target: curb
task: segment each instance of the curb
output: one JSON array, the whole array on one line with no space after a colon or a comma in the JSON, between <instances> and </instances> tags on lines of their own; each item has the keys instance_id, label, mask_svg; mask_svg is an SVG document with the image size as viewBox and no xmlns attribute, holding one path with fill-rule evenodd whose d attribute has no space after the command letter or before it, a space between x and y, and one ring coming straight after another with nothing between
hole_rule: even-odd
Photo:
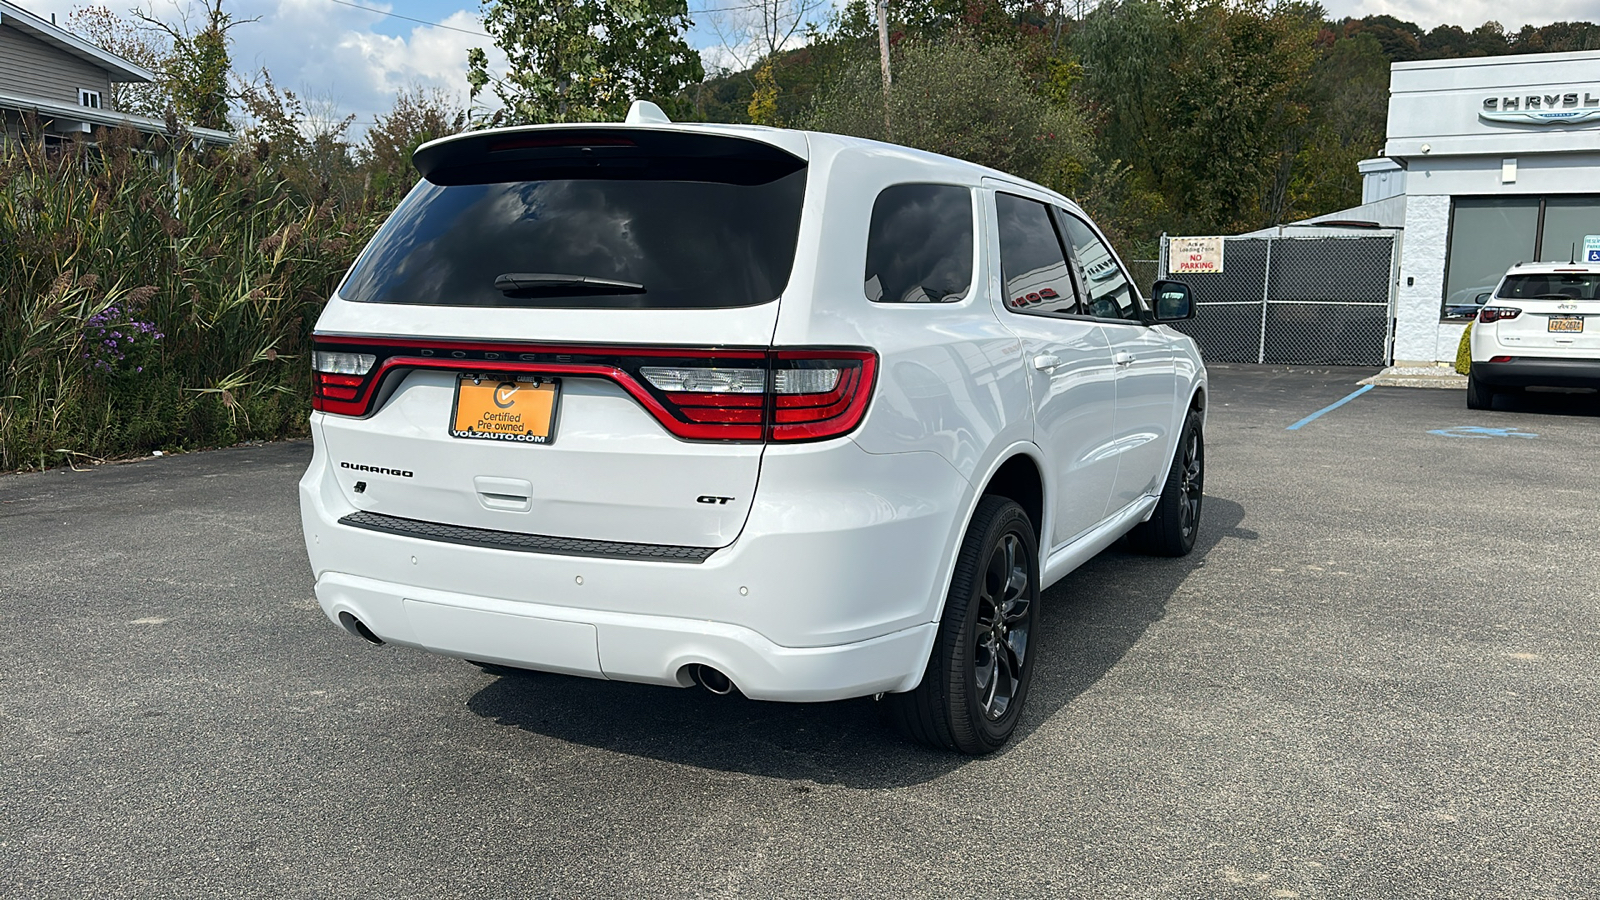
<instances>
[{"instance_id":1,"label":"curb","mask_svg":"<svg viewBox=\"0 0 1600 900\"><path fill-rule=\"evenodd\" d=\"M1464 390L1467 384L1467 377L1456 373L1452 368L1444 366L1436 367L1389 367L1376 375L1360 380L1359 384L1392 387L1435 389L1459 389Z\"/></svg>"}]
</instances>

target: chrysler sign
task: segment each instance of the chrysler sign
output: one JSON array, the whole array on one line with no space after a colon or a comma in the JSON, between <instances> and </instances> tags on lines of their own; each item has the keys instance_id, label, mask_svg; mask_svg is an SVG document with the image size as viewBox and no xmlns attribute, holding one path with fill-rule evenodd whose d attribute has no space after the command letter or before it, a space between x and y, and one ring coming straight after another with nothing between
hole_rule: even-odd
<instances>
[{"instance_id":1,"label":"chrysler sign","mask_svg":"<svg viewBox=\"0 0 1600 900\"><path fill-rule=\"evenodd\" d=\"M1600 121L1600 97L1589 91L1564 91L1563 93L1489 97L1484 99L1478 116L1485 121L1537 125L1574 124Z\"/></svg>"}]
</instances>

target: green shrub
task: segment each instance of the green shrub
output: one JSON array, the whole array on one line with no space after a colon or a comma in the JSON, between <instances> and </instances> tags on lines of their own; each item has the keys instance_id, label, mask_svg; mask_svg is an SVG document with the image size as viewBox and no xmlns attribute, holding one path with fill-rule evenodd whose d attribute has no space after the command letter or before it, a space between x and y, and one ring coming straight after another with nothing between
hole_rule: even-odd
<instances>
[{"instance_id":1,"label":"green shrub","mask_svg":"<svg viewBox=\"0 0 1600 900\"><path fill-rule=\"evenodd\" d=\"M291 191L273 171L249 154L199 156L184 150L160 167L126 135L115 135L97 150L46 151L35 144L0 148L0 471L58 465L70 454L102 458L303 434L309 402L308 336L322 305L375 223L370 211L317 203Z\"/></svg>"},{"instance_id":2,"label":"green shrub","mask_svg":"<svg viewBox=\"0 0 1600 900\"><path fill-rule=\"evenodd\" d=\"M1463 333L1459 342L1454 365L1455 371L1460 374L1469 374L1471 365L1470 344L1470 339L1473 323L1469 323Z\"/></svg>"}]
</instances>

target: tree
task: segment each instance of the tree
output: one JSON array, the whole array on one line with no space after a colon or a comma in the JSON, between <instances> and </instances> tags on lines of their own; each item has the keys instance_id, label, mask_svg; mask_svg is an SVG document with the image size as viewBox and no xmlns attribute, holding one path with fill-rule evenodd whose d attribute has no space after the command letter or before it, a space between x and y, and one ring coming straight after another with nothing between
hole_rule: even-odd
<instances>
[{"instance_id":1,"label":"tree","mask_svg":"<svg viewBox=\"0 0 1600 900\"><path fill-rule=\"evenodd\" d=\"M705 77L699 55L686 43L685 34L691 24L685 0L485 0L485 26L505 54L509 65L504 77L496 78L489 72L486 54L478 47L468 51L468 77L473 101L491 84L503 107L484 118L491 124L512 124L620 120L633 99L667 100L684 87Z\"/></svg>"},{"instance_id":2,"label":"tree","mask_svg":"<svg viewBox=\"0 0 1600 900\"><path fill-rule=\"evenodd\" d=\"M156 118L164 117L172 102L162 76L171 56L171 43L165 32L124 18L105 6L87 6L74 9L67 17L67 27L101 48L156 74L158 81L148 84L111 81L108 109Z\"/></svg>"},{"instance_id":3,"label":"tree","mask_svg":"<svg viewBox=\"0 0 1600 900\"><path fill-rule=\"evenodd\" d=\"M1138 184L1164 197L1169 208L1183 213L1169 226L1199 233L1244 230L1279 221L1287 211L1288 187L1293 177L1293 160L1303 141L1310 114L1309 70L1316 57L1315 40L1322 27L1320 7L1304 3L1212 0L1128 0L1103 5L1087 16L1074 38L1083 64L1082 94L1101 114L1102 138L1099 157L1127 161Z\"/></svg>"},{"instance_id":4,"label":"tree","mask_svg":"<svg viewBox=\"0 0 1600 900\"><path fill-rule=\"evenodd\" d=\"M1488 22L1469 32L1456 25L1439 25L1421 37L1420 46L1423 58L1463 58L1502 55L1508 52L1508 37L1498 22Z\"/></svg>"},{"instance_id":5,"label":"tree","mask_svg":"<svg viewBox=\"0 0 1600 900\"><path fill-rule=\"evenodd\" d=\"M243 131L243 145L253 150L255 157L302 197L319 203L329 198L349 202L360 196L360 178L356 173L347 134L356 117L352 114L340 117L330 102L308 101L290 90L278 88L264 68L253 83L245 85L239 96L247 123Z\"/></svg>"},{"instance_id":6,"label":"tree","mask_svg":"<svg viewBox=\"0 0 1600 900\"><path fill-rule=\"evenodd\" d=\"M1392 61L1408 61L1422 58L1421 41L1424 32L1414 23L1403 21L1389 15L1375 15L1357 19L1345 19L1344 32L1347 37L1362 32L1371 34L1380 44L1387 58Z\"/></svg>"},{"instance_id":7,"label":"tree","mask_svg":"<svg viewBox=\"0 0 1600 900\"><path fill-rule=\"evenodd\" d=\"M1585 22L1557 22L1542 27L1524 26L1511 41L1511 53L1521 53L1581 51L1600 49L1600 24Z\"/></svg>"},{"instance_id":8,"label":"tree","mask_svg":"<svg viewBox=\"0 0 1600 900\"><path fill-rule=\"evenodd\" d=\"M1087 126L1074 108L1055 104L1041 95L1016 63L1010 48L1002 45L984 46L967 37L951 37L938 43L907 39L897 47L894 60L895 82L889 100L894 142L970 161L1039 181L1057 180L1089 151ZM815 105L803 119L806 128L884 140L883 99L878 59L864 54L819 92Z\"/></svg>"},{"instance_id":9,"label":"tree","mask_svg":"<svg viewBox=\"0 0 1600 900\"><path fill-rule=\"evenodd\" d=\"M466 115L439 89L425 89L419 86L401 92L389 113L378 116L357 153L358 162L367 172L373 194L385 200L393 199L416 183L417 175L411 163L412 154L422 143L462 131L466 124Z\"/></svg>"},{"instance_id":10,"label":"tree","mask_svg":"<svg viewBox=\"0 0 1600 900\"><path fill-rule=\"evenodd\" d=\"M230 89L231 59L228 48L231 28L258 20L235 20L231 14L223 11L223 0L202 0L203 17L198 29L191 27L187 13L178 25L169 24L142 10L136 10L134 14L147 25L164 32L171 42L171 49L161 68L162 79L178 119L186 124L215 130L232 131L228 113L233 94Z\"/></svg>"},{"instance_id":11,"label":"tree","mask_svg":"<svg viewBox=\"0 0 1600 900\"><path fill-rule=\"evenodd\" d=\"M713 30L723 45L723 49L739 70L753 70L759 61L768 60L782 50L788 49L810 27L814 27L817 12L828 4L823 0L750 0L743 3L718 8L708 16Z\"/></svg>"},{"instance_id":12,"label":"tree","mask_svg":"<svg viewBox=\"0 0 1600 900\"><path fill-rule=\"evenodd\" d=\"M1313 66L1311 77L1316 112L1309 135L1296 156L1285 219L1291 220L1323 214L1358 205L1361 199L1361 177L1356 164L1381 153L1386 134L1390 64L1375 36L1361 32L1352 37L1335 39Z\"/></svg>"}]
</instances>

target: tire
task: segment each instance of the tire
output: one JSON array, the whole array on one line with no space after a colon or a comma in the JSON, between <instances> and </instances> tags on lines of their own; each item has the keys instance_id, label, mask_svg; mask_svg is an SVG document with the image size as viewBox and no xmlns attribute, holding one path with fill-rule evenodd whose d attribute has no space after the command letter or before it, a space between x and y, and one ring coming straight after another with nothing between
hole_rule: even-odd
<instances>
[{"instance_id":1,"label":"tire","mask_svg":"<svg viewBox=\"0 0 1600 900\"><path fill-rule=\"evenodd\" d=\"M1492 409L1495 392L1493 389L1479 381L1469 370L1467 386L1467 408L1477 410L1487 410Z\"/></svg>"},{"instance_id":2,"label":"tire","mask_svg":"<svg viewBox=\"0 0 1600 900\"><path fill-rule=\"evenodd\" d=\"M993 752L1009 741L1020 719L1038 652L1029 645L1037 634L1039 567L1037 544L1030 520L1020 506L1009 499L990 495L982 497L964 538L936 638L921 684L910 692L886 696L888 716L905 736L931 747L975 755Z\"/></svg>"},{"instance_id":3,"label":"tire","mask_svg":"<svg viewBox=\"0 0 1600 900\"><path fill-rule=\"evenodd\" d=\"M1129 540L1134 549L1147 554L1168 557L1181 557L1189 554L1195 545L1201 519L1204 495L1204 466L1205 458L1202 420L1198 411L1190 410L1185 420L1176 451L1155 509L1150 518L1129 531Z\"/></svg>"}]
</instances>

